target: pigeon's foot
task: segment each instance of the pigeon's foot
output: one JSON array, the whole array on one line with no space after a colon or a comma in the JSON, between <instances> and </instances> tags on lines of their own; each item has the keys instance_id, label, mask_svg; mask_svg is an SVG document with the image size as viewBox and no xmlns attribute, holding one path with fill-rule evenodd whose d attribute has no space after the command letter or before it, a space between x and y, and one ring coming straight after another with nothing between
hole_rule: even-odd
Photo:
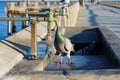
<instances>
[{"instance_id":1,"label":"pigeon's foot","mask_svg":"<svg viewBox=\"0 0 120 80\"><path fill-rule=\"evenodd\" d=\"M63 62L63 60L61 60L60 59L59 64L62 64Z\"/></svg>"},{"instance_id":2,"label":"pigeon's foot","mask_svg":"<svg viewBox=\"0 0 120 80\"><path fill-rule=\"evenodd\" d=\"M68 60L68 64L67 62L68 65L74 64L70 61L72 60Z\"/></svg>"}]
</instances>

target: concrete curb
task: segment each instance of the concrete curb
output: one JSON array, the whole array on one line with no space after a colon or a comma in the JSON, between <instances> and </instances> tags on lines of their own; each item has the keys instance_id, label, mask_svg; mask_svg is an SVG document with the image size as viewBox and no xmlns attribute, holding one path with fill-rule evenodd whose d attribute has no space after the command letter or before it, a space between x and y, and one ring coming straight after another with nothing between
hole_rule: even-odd
<instances>
[{"instance_id":1,"label":"concrete curb","mask_svg":"<svg viewBox=\"0 0 120 80\"><path fill-rule=\"evenodd\" d=\"M16 33L17 34L12 34L14 35L10 36L4 40L3 39L0 43L0 65L3 65L0 67L1 73L0 71L0 76L1 76L7 72L23 59L24 55L30 50L31 40L31 35L30 31L31 33L30 27L27 28L21 31ZM47 32L46 25L45 23L38 23L37 26L38 26L37 29L37 37L38 35L37 40L40 41L41 41L41 37L42 37L46 36ZM39 27L40 25L41 27ZM41 29L42 28L42 31Z\"/></svg>"},{"instance_id":2,"label":"concrete curb","mask_svg":"<svg viewBox=\"0 0 120 80\"><path fill-rule=\"evenodd\" d=\"M120 66L120 50L119 47L120 47L120 38L113 32L108 27L100 27L99 29L100 29L101 34L103 37L102 38L103 43L105 43L105 44L103 44L106 50L106 53L109 53L109 54L105 54L108 55L112 59L111 62L115 63L115 64L118 64L118 66ZM110 54L110 53L112 53Z\"/></svg>"},{"instance_id":3,"label":"concrete curb","mask_svg":"<svg viewBox=\"0 0 120 80\"><path fill-rule=\"evenodd\" d=\"M89 80L87 79L94 80L104 80L102 79L109 80L119 80L120 78L120 69L102 69L98 70L70 70L54 71L40 71L32 72L34 73L28 72L26 75L26 72L24 73L17 72L16 74L8 73L10 74L6 76L9 76L4 79L7 80L29 80L33 79L34 80L54 80L52 79L57 80L68 80L66 79L70 80L68 79L75 80ZM118 50L115 46L119 45L119 43L112 44L111 41L117 40L118 42L119 38L116 36L114 36L114 33L110 31L107 27L101 27L97 29L101 30L100 33L101 37L107 41L108 44L109 42L109 45L106 45L106 42L105 45L109 48L108 51L109 49L113 50L113 52L117 52L113 54L117 54L116 55L120 53L119 48ZM79 30L77 28L75 29L79 31L80 30L84 30L86 28L81 29L79 28ZM91 27L87 28L90 29L90 28ZM119 56L117 57L120 58ZM69 30L71 30L70 28ZM105 49L107 49L106 47ZM109 55L108 53L107 55ZM15 73L14 71L13 73Z\"/></svg>"}]
</instances>

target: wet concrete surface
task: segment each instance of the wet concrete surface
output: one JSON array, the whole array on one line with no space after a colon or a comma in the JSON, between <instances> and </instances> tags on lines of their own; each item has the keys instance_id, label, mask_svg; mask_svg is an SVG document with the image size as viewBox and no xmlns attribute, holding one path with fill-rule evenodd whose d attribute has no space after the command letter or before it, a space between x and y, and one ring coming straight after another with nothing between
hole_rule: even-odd
<instances>
[{"instance_id":1,"label":"wet concrete surface","mask_svg":"<svg viewBox=\"0 0 120 80\"><path fill-rule=\"evenodd\" d=\"M38 55L42 58L47 54L46 51L46 46L47 46L46 42L39 42L37 45L37 55ZM28 54L28 56L31 55L31 48L28 52L27 56Z\"/></svg>"},{"instance_id":2,"label":"wet concrete surface","mask_svg":"<svg viewBox=\"0 0 120 80\"><path fill-rule=\"evenodd\" d=\"M24 60L24 59L19 63L12 69L8 72L7 76L25 76L25 78L29 78L35 76L36 79L36 76L40 76L38 77L39 79L43 76L48 76L52 77L53 80L55 76L60 77L66 77L67 74L70 74L70 76L79 76L79 78L75 80L79 80L81 76L81 75L88 76L92 75L96 76L94 77L103 75L104 76L109 75L113 75L120 74L120 70L119 67L116 66L108 56L108 55L112 54L112 51L109 50L112 48L108 48L114 44L108 45L104 44L107 43L101 39L103 38L99 38L98 36L102 37L104 36L100 35L99 31L95 29L89 30L87 30L81 31L81 28L69 28L71 29L66 29L67 34L66 32L65 36L69 37L71 40L71 37L74 37L74 41L77 34L77 36L76 40L81 40L83 38L83 41L86 36L89 42L86 40L84 44L86 43L90 45L89 43L93 41L97 42L97 44L92 49L90 52L84 52L84 54L81 54L81 50L83 49L83 50L87 49L85 47L89 47L87 46L83 47L82 49L80 48L77 49L79 50L76 50L75 54L71 55L72 63L74 64L68 65L67 63L67 59L65 55L63 58L63 64L54 63L54 59L55 61L59 60L60 57L57 54L56 59L54 57L53 59L54 53L52 57L50 56L46 56L49 60L42 62L43 58L41 57L37 60ZM38 52L41 56L45 54L45 50L46 44L42 43L40 46L38 43ZM110 52L105 51L106 49L107 46L109 51ZM43 68L45 69L41 70L35 68ZM105 30L104 34L107 30L105 28L102 29ZM81 34L83 31L85 36L84 36ZM68 80L66 79L60 79L63 80ZM74 44L79 44L79 42ZM87 37L91 37L90 39ZM45 65L47 66L43 66L43 64ZM72 32L72 33L69 32L73 31ZM90 78L86 79L88 80ZM116 54L118 53L113 53ZM108 37L107 39L109 39ZM105 38L104 40L106 40ZM79 47L78 45L77 47ZM95 80L97 80L96 78ZM81 37L82 35L82 38ZM97 41L98 40L100 41ZM99 45L100 44L102 45ZM49 59L50 58L52 59Z\"/></svg>"},{"instance_id":3,"label":"wet concrete surface","mask_svg":"<svg viewBox=\"0 0 120 80\"><path fill-rule=\"evenodd\" d=\"M57 54L57 58L56 60L54 59L51 61L50 62L47 66L45 70L46 71L67 70L91 70L106 69L110 69L117 68L117 66L111 62L111 59L105 54L110 54L112 53L107 53L105 52L105 48L103 44L105 44L102 41L102 37L98 29L98 28L89 29L81 31L80 29L76 28L70 28L72 29L66 28L66 31L65 36L69 37L72 43L74 44L75 54L71 55L72 63L74 64L69 65L67 64L67 60L66 56L63 57L63 61L64 60L62 64L55 63L54 60L56 61L57 59L59 62L60 58ZM94 40L95 42L95 44L91 46L91 45ZM90 50L87 49L89 48ZM71 33L72 31L72 35ZM84 46L81 46L82 45Z\"/></svg>"},{"instance_id":4,"label":"wet concrete surface","mask_svg":"<svg viewBox=\"0 0 120 80\"><path fill-rule=\"evenodd\" d=\"M54 71L59 70L57 71L62 70L91 70L106 69L110 69L115 68L111 63L108 58L103 55L90 55L84 56L78 55L76 56L71 56L72 62L73 64L68 65L67 62L67 58L65 57L63 57L63 63L62 64L56 63L53 61L50 62L46 68L45 71ZM59 56L57 56L58 61L59 60Z\"/></svg>"}]
</instances>

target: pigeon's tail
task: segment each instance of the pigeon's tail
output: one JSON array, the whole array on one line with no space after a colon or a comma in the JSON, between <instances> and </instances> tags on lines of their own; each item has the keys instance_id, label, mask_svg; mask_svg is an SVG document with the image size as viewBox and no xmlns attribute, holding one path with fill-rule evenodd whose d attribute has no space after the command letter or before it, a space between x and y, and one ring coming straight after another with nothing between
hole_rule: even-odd
<instances>
[{"instance_id":1,"label":"pigeon's tail","mask_svg":"<svg viewBox=\"0 0 120 80\"><path fill-rule=\"evenodd\" d=\"M75 45L72 45L71 52L70 54L73 55L75 54L75 51L73 46Z\"/></svg>"}]
</instances>

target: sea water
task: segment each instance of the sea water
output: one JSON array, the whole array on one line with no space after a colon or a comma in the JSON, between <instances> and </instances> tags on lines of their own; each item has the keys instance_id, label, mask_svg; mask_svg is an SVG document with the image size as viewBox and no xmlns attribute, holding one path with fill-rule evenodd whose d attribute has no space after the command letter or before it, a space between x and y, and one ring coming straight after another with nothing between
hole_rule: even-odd
<instances>
[{"instance_id":1,"label":"sea water","mask_svg":"<svg viewBox=\"0 0 120 80\"><path fill-rule=\"evenodd\" d=\"M7 37L8 33L7 30L8 32L7 28L8 30L7 25L7 21L0 21L0 40L1 40ZM7 17L7 12L5 12L6 2L7 1L0 1L0 17ZM17 32L21 30L22 28L22 22L20 21L16 21L16 23L17 29L16 27Z\"/></svg>"}]
</instances>

